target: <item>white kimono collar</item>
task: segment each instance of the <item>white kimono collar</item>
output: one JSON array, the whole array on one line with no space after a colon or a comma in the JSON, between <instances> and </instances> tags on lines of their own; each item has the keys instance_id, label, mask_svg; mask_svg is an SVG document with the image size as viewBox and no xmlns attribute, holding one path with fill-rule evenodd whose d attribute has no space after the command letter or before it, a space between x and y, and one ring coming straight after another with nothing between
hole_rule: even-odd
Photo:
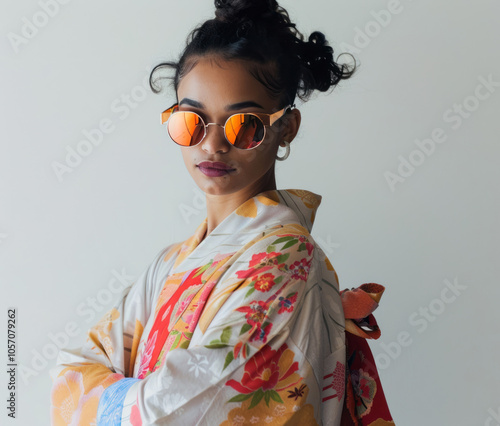
<instances>
[{"instance_id":1,"label":"white kimono collar","mask_svg":"<svg viewBox=\"0 0 500 426\"><path fill-rule=\"evenodd\" d=\"M321 202L322 196L303 189L284 189L280 190L271 190L259 193L242 204L224 219L206 238L202 239L207 229L207 217L202 221L192 236L181 245L179 254L174 264L174 273L194 267L229 253L234 253L247 243L266 230L291 223L298 223L310 233L313 225L317 209Z\"/></svg>"}]
</instances>

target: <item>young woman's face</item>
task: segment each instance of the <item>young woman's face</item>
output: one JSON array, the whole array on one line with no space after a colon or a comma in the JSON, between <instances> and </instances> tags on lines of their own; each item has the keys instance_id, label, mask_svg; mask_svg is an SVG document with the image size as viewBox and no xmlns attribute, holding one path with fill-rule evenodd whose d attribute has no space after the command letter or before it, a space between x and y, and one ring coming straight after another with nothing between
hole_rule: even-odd
<instances>
[{"instance_id":1,"label":"young woman's face","mask_svg":"<svg viewBox=\"0 0 500 426\"><path fill-rule=\"evenodd\" d=\"M243 193L256 194L267 189L271 177L274 182L274 163L279 144L283 141L283 130L278 131L279 121L271 127L266 127L266 137L260 145L250 150L244 150L233 147L225 138L223 127L208 126L206 136L198 145L191 147L180 147L186 167L196 183L205 193L214 195L231 194L239 191ZM180 111L194 111L202 117L205 123L217 123L223 125L230 115L241 112L274 113L279 106L277 99L270 98L263 85L248 72L243 61L224 61L220 60L216 63L204 57L181 80L177 92ZM207 169L198 164L205 161L225 163L231 169L221 175L212 169Z\"/></svg>"}]
</instances>

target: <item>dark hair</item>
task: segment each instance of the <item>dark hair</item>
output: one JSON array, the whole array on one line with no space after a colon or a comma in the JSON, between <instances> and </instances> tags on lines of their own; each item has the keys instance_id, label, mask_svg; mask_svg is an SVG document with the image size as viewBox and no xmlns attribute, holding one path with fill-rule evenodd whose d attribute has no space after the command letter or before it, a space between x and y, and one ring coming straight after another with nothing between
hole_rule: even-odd
<instances>
[{"instance_id":1,"label":"dark hair","mask_svg":"<svg viewBox=\"0 0 500 426\"><path fill-rule=\"evenodd\" d=\"M150 87L155 94L161 92L161 88L157 90L152 79L155 72L163 68L174 69L175 75L171 78L176 94L181 78L194 67L200 58L208 56L224 60L240 59L249 61L249 72L266 87L271 97L279 98L280 108L293 103L296 96L305 102L315 89L324 92L333 87L342 79L348 79L354 73L356 66L351 69L347 64L338 65L333 58L333 49L328 45L323 32L315 31L309 36L308 41L304 41L304 36L296 29L296 25L292 23L286 10L277 4L277 0L215 0L215 18L206 21L198 26L188 35L185 48L178 62L164 62L154 66L149 78Z\"/></svg>"}]
</instances>

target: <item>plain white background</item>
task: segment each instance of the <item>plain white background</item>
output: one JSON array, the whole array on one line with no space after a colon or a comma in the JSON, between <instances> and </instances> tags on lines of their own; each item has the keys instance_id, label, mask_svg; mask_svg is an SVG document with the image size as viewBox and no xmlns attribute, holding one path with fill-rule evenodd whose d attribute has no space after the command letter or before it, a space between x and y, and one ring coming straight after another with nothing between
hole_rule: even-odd
<instances>
[{"instance_id":1,"label":"plain white background","mask_svg":"<svg viewBox=\"0 0 500 426\"><path fill-rule=\"evenodd\" d=\"M336 55L349 50L360 63L357 73L329 94L318 93L307 103L296 102L302 113L302 124L288 160L277 164L277 188L305 188L323 196L312 235L323 246L339 276L341 289L375 281L387 287L375 316L383 332L379 341L371 341L389 406L397 425L500 425L499 368L500 333L494 323L498 309L499 165L500 59L498 53L500 2L492 1L373 0L369 2L288 0L280 2L306 37L315 29L324 32ZM68 1L49 17L37 1L3 0L0 18L0 102L1 144L0 167L0 229L1 341L6 342L7 307L17 308L17 420L11 424L35 425L49 424L49 368L55 363L54 345L80 346L88 330L117 299L115 274L126 274L129 284L146 268L160 248L189 237L206 215L196 187L187 173L179 151L160 124L160 113L176 100L169 86L160 96L142 88L151 68L163 60L177 60L189 31L213 14L213 3L209 0L132 2ZM65 164L68 153L106 118L113 130L77 165L57 179L54 163ZM439 128L442 140L425 154L415 141L432 138ZM6 347L4 343L1 388L2 401L7 398ZM388 173L401 176L391 189L387 179ZM1 409L0 423L8 425L6 408ZM412 160L414 171L400 164ZM64 331L76 328L69 339ZM481 78L495 82L485 86ZM453 294L445 282L455 285Z\"/></svg>"}]
</instances>

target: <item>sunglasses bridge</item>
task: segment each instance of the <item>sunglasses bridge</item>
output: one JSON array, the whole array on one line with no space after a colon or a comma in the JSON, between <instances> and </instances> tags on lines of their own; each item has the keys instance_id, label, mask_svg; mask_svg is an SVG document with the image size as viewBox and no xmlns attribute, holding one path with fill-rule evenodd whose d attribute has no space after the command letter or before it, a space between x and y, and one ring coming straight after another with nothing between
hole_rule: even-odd
<instances>
[{"instance_id":1,"label":"sunglasses bridge","mask_svg":"<svg viewBox=\"0 0 500 426\"><path fill-rule=\"evenodd\" d=\"M239 148L229 141L226 135L225 128L226 124L210 123L205 124L203 120L200 116L201 123L202 121L204 128L204 135L196 145L192 145L194 146L198 145L203 142L203 141L207 135L208 131L208 126L213 125L217 126L222 128L226 142L230 144L232 146L238 149L242 149L246 150L253 149L251 148ZM253 148L255 148L260 145L263 141L266 133L266 126L259 117L257 117L261 122L264 129L264 136L261 141L258 142Z\"/></svg>"}]
</instances>

